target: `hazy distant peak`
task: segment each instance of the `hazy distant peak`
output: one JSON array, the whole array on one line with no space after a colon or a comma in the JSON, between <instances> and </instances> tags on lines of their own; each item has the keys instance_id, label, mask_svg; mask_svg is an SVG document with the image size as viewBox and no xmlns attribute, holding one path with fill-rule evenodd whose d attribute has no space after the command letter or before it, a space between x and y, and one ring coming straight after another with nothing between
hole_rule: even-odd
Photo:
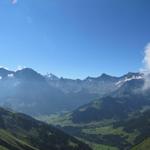
<instances>
[{"instance_id":1,"label":"hazy distant peak","mask_svg":"<svg viewBox=\"0 0 150 150\"><path fill-rule=\"evenodd\" d=\"M92 77L88 76L89 77L85 78L85 80L90 81L91 81L96 78Z\"/></svg>"},{"instance_id":2,"label":"hazy distant peak","mask_svg":"<svg viewBox=\"0 0 150 150\"><path fill-rule=\"evenodd\" d=\"M88 76L85 80L87 80L91 81L97 79L97 80L100 79L104 80L107 79L117 78L118 77L114 77L109 75L105 73L102 73L100 76L96 77L92 77Z\"/></svg>"},{"instance_id":3,"label":"hazy distant peak","mask_svg":"<svg viewBox=\"0 0 150 150\"><path fill-rule=\"evenodd\" d=\"M15 72L5 69L7 68L0 68L0 73L1 79L6 77L10 74L13 74Z\"/></svg>"},{"instance_id":4,"label":"hazy distant peak","mask_svg":"<svg viewBox=\"0 0 150 150\"><path fill-rule=\"evenodd\" d=\"M118 78L113 76L112 76L105 73L101 74L101 76L99 78L107 79L112 78Z\"/></svg>"},{"instance_id":5,"label":"hazy distant peak","mask_svg":"<svg viewBox=\"0 0 150 150\"><path fill-rule=\"evenodd\" d=\"M16 71L35 71L31 68L23 68L18 70Z\"/></svg>"},{"instance_id":6,"label":"hazy distant peak","mask_svg":"<svg viewBox=\"0 0 150 150\"><path fill-rule=\"evenodd\" d=\"M50 80L60 80L58 79L60 78L55 75L51 73L49 73L45 76Z\"/></svg>"},{"instance_id":7,"label":"hazy distant peak","mask_svg":"<svg viewBox=\"0 0 150 150\"><path fill-rule=\"evenodd\" d=\"M19 70L15 72L15 76L22 79L28 79L31 80L29 79L34 80L38 80L36 79L40 80L44 80L45 79L42 75L31 68L24 68L21 70Z\"/></svg>"},{"instance_id":8,"label":"hazy distant peak","mask_svg":"<svg viewBox=\"0 0 150 150\"><path fill-rule=\"evenodd\" d=\"M0 67L0 71L9 71L8 68Z\"/></svg>"}]
</instances>

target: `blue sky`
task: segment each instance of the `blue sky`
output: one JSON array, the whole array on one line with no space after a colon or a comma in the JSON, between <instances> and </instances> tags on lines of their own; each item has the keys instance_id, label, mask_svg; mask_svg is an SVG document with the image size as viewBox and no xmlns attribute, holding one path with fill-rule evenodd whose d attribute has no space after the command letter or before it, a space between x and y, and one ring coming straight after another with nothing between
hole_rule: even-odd
<instances>
[{"instance_id":1,"label":"blue sky","mask_svg":"<svg viewBox=\"0 0 150 150\"><path fill-rule=\"evenodd\" d=\"M137 71L142 67L142 63L144 48L150 40L150 0L18 0L18 2L12 5L11 0L0 0L0 65L14 70L17 66L23 66L30 67L44 74L51 72L59 76L74 78L84 78L87 76L98 76L104 72L113 75L120 75L130 71Z\"/></svg>"}]
</instances>

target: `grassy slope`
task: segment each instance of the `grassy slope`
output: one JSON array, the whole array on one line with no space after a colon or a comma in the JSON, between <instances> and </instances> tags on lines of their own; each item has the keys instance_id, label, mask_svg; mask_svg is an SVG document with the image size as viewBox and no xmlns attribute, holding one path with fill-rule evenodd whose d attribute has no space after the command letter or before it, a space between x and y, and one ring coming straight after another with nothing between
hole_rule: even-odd
<instances>
[{"instance_id":1,"label":"grassy slope","mask_svg":"<svg viewBox=\"0 0 150 150\"><path fill-rule=\"evenodd\" d=\"M26 115L12 112L0 108L0 150L28 150L79 150L92 150L87 145L71 136L68 135L54 127L45 123L36 120Z\"/></svg>"},{"instance_id":2,"label":"grassy slope","mask_svg":"<svg viewBox=\"0 0 150 150\"><path fill-rule=\"evenodd\" d=\"M2 130L0 130L0 150L10 150L8 149L17 150L39 150L31 146L23 141L20 141L22 140L16 138L12 135L6 131Z\"/></svg>"},{"instance_id":3,"label":"grassy slope","mask_svg":"<svg viewBox=\"0 0 150 150\"><path fill-rule=\"evenodd\" d=\"M10 150L8 149L7 148L0 145L0 150Z\"/></svg>"},{"instance_id":4,"label":"grassy slope","mask_svg":"<svg viewBox=\"0 0 150 150\"><path fill-rule=\"evenodd\" d=\"M116 134L121 132L120 129L119 129L115 131L110 128L111 129L107 130L110 126L109 124L110 124L114 121L112 120L106 120L102 122L97 122L81 124L76 124L71 121L71 118L69 114L64 115L60 115L56 114L57 115L45 116L41 116L36 119L38 119L57 126L66 127L70 126L76 128L81 128L81 132L85 134L85 135L88 134L88 135L93 134L99 134L99 132L103 132L105 134L103 135L109 134L110 130L112 132L116 132ZM81 136L75 136L78 138L89 145L93 150L118 150L118 148L110 145L101 144L88 140L84 138L79 137ZM108 127L106 126L107 124L108 126ZM106 127L103 127L104 126Z\"/></svg>"},{"instance_id":5,"label":"grassy slope","mask_svg":"<svg viewBox=\"0 0 150 150\"><path fill-rule=\"evenodd\" d=\"M132 150L149 150L150 148L150 138L149 138L145 140L141 143L132 148Z\"/></svg>"}]
</instances>

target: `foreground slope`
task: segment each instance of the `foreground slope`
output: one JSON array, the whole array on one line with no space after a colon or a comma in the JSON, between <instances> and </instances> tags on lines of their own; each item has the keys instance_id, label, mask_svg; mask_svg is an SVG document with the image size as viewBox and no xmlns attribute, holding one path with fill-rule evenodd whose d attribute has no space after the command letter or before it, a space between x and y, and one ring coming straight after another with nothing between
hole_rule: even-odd
<instances>
[{"instance_id":1,"label":"foreground slope","mask_svg":"<svg viewBox=\"0 0 150 150\"><path fill-rule=\"evenodd\" d=\"M38 150L25 142L22 141L18 139L14 136L10 134L10 133L6 131L1 129L0 132L0 150Z\"/></svg>"},{"instance_id":2,"label":"foreground slope","mask_svg":"<svg viewBox=\"0 0 150 150\"><path fill-rule=\"evenodd\" d=\"M150 138L146 139L142 142L131 149L132 150L149 150L150 148Z\"/></svg>"},{"instance_id":3,"label":"foreground slope","mask_svg":"<svg viewBox=\"0 0 150 150\"><path fill-rule=\"evenodd\" d=\"M9 150L90 150L90 148L85 144L74 138L55 128L42 122L36 120L26 115L12 112L4 110L5 109L0 108L0 149Z\"/></svg>"}]
</instances>

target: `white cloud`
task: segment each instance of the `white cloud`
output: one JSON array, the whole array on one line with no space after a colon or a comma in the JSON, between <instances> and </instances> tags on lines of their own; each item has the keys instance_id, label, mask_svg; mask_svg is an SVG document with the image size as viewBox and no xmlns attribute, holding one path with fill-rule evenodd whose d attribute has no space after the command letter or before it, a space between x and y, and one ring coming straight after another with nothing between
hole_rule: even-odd
<instances>
[{"instance_id":1,"label":"white cloud","mask_svg":"<svg viewBox=\"0 0 150 150\"><path fill-rule=\"evenodd\" d=\"M148 43L145 49L145 55L144 60L145 68L144 68L147 73L149 74L150 72L150 43Z\"/></svg>"},{"instance_id":2,"label":"white cloud","mask_svg":"<svg viewBox=\"0 0 150 150\"><path fill-rule=\"evenodd\" d=\"M150 44L149 42L145 48L144 54L145 54L143 62L144 62L144 69L143 67L142 71L144 74L145 80L144 89L149 89L150 87Z\"/></svg>"}]
</instances>

